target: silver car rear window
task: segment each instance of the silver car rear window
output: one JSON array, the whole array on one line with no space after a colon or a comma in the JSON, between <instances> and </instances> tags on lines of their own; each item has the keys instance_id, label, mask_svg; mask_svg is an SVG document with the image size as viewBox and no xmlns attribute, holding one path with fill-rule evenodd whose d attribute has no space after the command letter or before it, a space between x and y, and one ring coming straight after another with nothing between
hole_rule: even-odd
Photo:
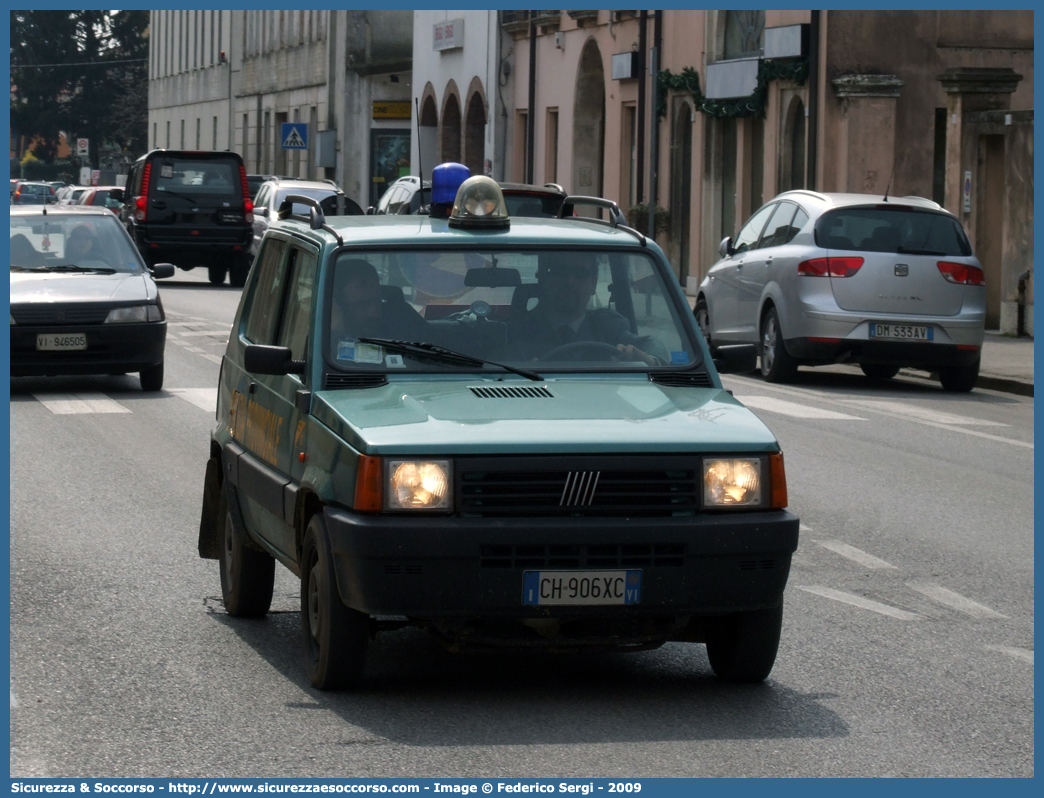
<instances>
[{"instance_id":1,"label":"silver car rear window","mask_svg":"<svg viewBox=\"0 0 1044 798\"><path fill-rule=\"evenodd\" d=\"M854 207L835 210L824 214L815 224L815 239L818 246L827 249L961 257L972 256L972 249L959 223L950 216L929 211L912 210L908 208Z\"/></svg>"}]
</instances>

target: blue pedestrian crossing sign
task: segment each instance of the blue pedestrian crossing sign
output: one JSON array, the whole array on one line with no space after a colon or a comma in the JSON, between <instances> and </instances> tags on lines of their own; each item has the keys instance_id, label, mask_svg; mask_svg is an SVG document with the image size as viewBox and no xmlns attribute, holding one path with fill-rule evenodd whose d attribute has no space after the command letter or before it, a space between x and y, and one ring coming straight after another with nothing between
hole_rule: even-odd
<instances>
[{"instance_id":1,"label":"blue pedestrian crossing sign","mask_svg":"<svg viewBox=\"0 0 1044 798\"><path fill-rule=\"evenodd\" d=\"M308 147L308 123L294 122L296 123L281 123L281 148L289 150L306 150Z\"/></svg>"}]
</instances>

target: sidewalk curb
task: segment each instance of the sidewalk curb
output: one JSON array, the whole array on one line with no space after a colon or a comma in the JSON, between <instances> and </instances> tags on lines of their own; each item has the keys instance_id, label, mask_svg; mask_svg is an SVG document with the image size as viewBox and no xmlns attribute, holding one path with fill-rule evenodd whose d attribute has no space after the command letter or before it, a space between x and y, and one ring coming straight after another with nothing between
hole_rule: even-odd
<instances>
[{"instance_id":1,"label":"sidewalk curb","mask_svg":"<svg viewBox=\"0 0 1044 798\"><path fill-rule=\"evenodd\" d=\"M1022 380L994 375L980 374L975 387L984 389L995 390L1034 398L1034 383ZM926 373L907 369L901 369L900 376L938 383L937 379Z\"/></svg>"}]
</instances>

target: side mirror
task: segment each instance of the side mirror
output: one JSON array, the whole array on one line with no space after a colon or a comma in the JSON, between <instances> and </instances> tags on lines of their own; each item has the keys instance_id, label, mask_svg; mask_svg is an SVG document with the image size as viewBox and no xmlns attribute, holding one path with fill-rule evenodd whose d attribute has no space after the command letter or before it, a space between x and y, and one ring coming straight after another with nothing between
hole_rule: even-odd
<instances>
[{"instance_id":1,"label":"side mirror","mask_svg":"<svg viewBox=\"0 0 1044 798\"><path fill-rule=\"evenodd\" d=\"M719 253L721 257L731 256L734 251L732 243L732 236L726 236L721 242L719 246Z\"/></svg>"},{"instance_id":2,"label":"side mirror","mask_svg":"<svg viewBox=\"0 0 1044 798\"><path fill-rule=\"evenodd\" d=\"M170 263L158 263L151 266L149 270L154 278L159 279L173 277L175 273L175 265Z\"/></svg>"},{"instance_id":3,"label":"side mirror","mask_svg":"<svg viewBox=\"0 0 1044 798\"><path fill-rule=\"evenodd\" d=\"M725 374L730 373L747 373L755 371L757 367L757 353L755 345L751 344L722 345L715 349L713 353L714 364L719 373Z\"/></svg>"},{"instance_id":4,"label":"side mirror","mask_svg":"<svg viewBox=\"0 0 1044 798\"><path fill-rule=\"evenodd\" d=\"M303 374L305 370L305 362L293 360L290 348L277 346L263 345L248 345L244 352L244 367L247 372L257 374L281 375L292 374Z\"/></svg>"},{"instance_id":5,"label":"side mirror","mask_svg":"<svg viewBox=\"0 0 1044 798\"><path fill-rule=\"evenodd\" d=\"M375 207L373 206L368 206L365 212L365 215L374 215L375 213Z\"/></svg>"},{"instance_id":6,"label":"side mirror","mask_svg":"<svg viewBox=\"0 0 1044 798\"><path fill-rule=\"evenodd\" d=\"M270 217L269 216L269 211L267 207L262 207L260 208L254 208L254 215L259 216L266 218Z\"/></svg>"}]
</instances>

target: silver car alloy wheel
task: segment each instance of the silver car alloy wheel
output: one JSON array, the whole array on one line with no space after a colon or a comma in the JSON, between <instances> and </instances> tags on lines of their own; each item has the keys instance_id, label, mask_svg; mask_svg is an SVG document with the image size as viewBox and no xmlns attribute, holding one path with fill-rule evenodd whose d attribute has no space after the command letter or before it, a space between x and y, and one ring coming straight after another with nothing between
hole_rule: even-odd
<instances>
[{"instance_id":1,"label":"silver car alloy wheel","mask_svg":"<svg viewBox=\"0 0 1044 798\"><path fill-rule=\"evenodd\" d=\"M710 336L709 329L709 314L706 307L701 305L696 309L696 318L697 324L705 340L709 340Z\"/></svg>"},{"instance_id":2,"label":"silver car alloy wheel","mask_svg":"<svg viewBox=\"0 0 1044 798\"><path fill-rule=\"evenodd\" d=\"M763 338L761 360L763 374L771 371L775 358L775 350L777 343L777 329L775 317L771 314L766 318Z\"/></svg>"}]
</instances>

